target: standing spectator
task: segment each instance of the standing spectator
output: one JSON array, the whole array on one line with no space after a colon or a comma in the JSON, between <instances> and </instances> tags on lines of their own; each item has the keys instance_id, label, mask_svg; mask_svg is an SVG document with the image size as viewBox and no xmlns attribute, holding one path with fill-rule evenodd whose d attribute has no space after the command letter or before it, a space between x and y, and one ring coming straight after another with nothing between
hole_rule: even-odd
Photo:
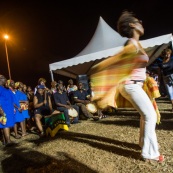
<instances>
[{"instance_id":1,"label":"standing spectator","mask_svg":"<svg viewBox=\"0 0 173 173\"><path fill-rule=\"evenodd\" d=\"M3 123L1 121L0 124L0 128L3 134L3 142L6 146L10 146L15 143L13 143L10 138L10 129L12 126L13 128L15 123L14 114L14 102L12 93L7 89L5 88L6 80L5 76L1 75L0 76L0 116L4 116L3 115L7 118L7 121Z\"/></svg>"},{"instance_id":2,"label":"standing spectator","mask_svg":"<svg viewBox=\"0 0 173 173\"><path fill-rule=\"evenodd\" d=\"M15 112L15 122L14 129L15 137L16 139L20 139L21 138L19 134L18 135L18 131L17 126L19 122L21 128L22 134L25 134L26 132L24 127L24 123L25 119L22 113L22 110L20 106L20 102L18 101L20 101L18 95L19 92L16 93L15 86L15 84L13 80L7 80L7 86L11 92L14 97L15 103L14 102Z\"/></svg>"},{"instance_id":3,"label":"standing spectator","mask_svg":"<svg viewBox=\"0 0 173 173\"><path fill-rule=\"evenodd\" d=\"M32 86L27 86L27 95L29 102L33 102L34 93L31 87Z\"/></svg>"},{"instance_id":4,"label":"standing spectator","mask_svg":"<svg viewBox=\"0 0 173 173\"><path fill-rule=\"evenodd\" d=\"M28 121L28 128L31 130L35 129L34 113L34 109L33 104L34 93L31 87L32 86L27 86L27 97L29 102L28 109L29 114L30 118Z\"/></svg>"},{"instance_id":5,"label":"standing spectator","mask_svg":"<svg viewBox=\"0 0 173 173\"><path fill-rule=\"evenodd\" d=\"M161 65L160 63L161 75L163 76L163 80L166 87L166 90L172 105L172 113L173 111L173 59L171 58L172 50L170 49L166 49L162 51L163 61Z\"/></svg>"},{"instance_id":6,"label":"standing spectator","mask_svg":"<svg viewBox=\"0 0 173 173\"><path fill-rule=\"evenodd\" d=\"M51 88L52 94L56 93L57 91L57 87L56 89L57 82L56 81L52 81L51 84Z\"/></svg>"},{"instance_id":7,"label":"standing spectator","mask_svg":"<svg viewBox=\"0 0 173 173\"><path fill-rule=\"evenodd\" d=\"M26 128L29 117L30 118L28 110L28 106L29 102L27 96L23 91L23 83L21 82L16 82L15 85L17 90L16 93L19 99L20 105L22 109L22 113L25 119L24 124L24 129L25 133L22 133L22 137L23 137L29 134L26 132Z\"/></svg>"},{"instance_id":8,"label":"standing spectator","mask_svg":"<svg viewBox=\"0 0 173 173\"><path fill-rule=\"evenodd\" d=\"M27 88L26 84L23 84L23 89L22 89L25 94L27 94Z\"/></svg>"},{"instance_id":9,"label":"standing spectator","mask_svg":"<svg viewBox=\"0 0 173 173\"><path fill-rule=\"evenodd\" d=\"M74 104L74 91L76 91L78 89L76 85L74 83L72 79L71 78L68 82L67 89L67 91L70 103L73 104Z\"/></svg>"},{"instance_id":10,"label":"standing spectator","mask_svg":"<svg viewBox=\"0 0 173 173\"><path fill-rule=\"evenodd\" d=\"M67 90L65 86L63 81L62 80L58 80L58 84L62 84L63 86L63 92L67 92Z\"/></svg>"}]
</instances>

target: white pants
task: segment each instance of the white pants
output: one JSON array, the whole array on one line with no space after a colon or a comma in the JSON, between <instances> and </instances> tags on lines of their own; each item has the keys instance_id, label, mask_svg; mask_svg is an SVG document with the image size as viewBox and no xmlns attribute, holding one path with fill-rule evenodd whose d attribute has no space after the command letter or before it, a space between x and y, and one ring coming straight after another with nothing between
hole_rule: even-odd
<instances>
[{"instance_id":1,"label":"white pants","mask_svg":"<svg viewBox=\"0 0 173 173\"><path fill-rule=\"evenodd\" d=\"M142 146L142 157L146 159L153 159L159 156L160 154L158 150L158 144L155 130L157 118L157 116L153 106L149 98L145 92L139 84L131 84L123 85L125 84L120 84L118 88L119 91L121 95L129 101L140 114L141 115L140 126L141 126L140 131L140 143Z\"/></svg>"}]
</instances>

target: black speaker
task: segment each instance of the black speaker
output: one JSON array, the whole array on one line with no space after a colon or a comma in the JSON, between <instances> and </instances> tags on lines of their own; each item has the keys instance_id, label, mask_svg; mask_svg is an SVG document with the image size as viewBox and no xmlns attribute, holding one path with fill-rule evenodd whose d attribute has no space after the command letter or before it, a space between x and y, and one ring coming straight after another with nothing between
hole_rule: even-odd
<instances>
[{"instance_id":1,"label":"black speaker","mask_svg":"<svg viewBox=\"0 0 173 173\"><path fill-rule=\"evenodd\" d=\"M88 82L88 78L87 75L78 75L77 80L78 83L81 82L83 83L85 91L86 90L90 89L89 88Z\"/></svg>"}]
</instances>

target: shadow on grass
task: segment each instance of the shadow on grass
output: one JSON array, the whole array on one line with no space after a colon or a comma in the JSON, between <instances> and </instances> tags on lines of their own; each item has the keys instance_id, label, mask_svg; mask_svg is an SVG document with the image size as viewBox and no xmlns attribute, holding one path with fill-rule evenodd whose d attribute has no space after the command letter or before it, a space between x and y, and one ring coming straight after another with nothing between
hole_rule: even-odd
<instances>
[{"instance_id":1,"label":"shadow on grass","mask_svg":"<svg viewBox=\"0 0 173 173\"><path fill-rule=\"evenodd\" d=\"M130 158L137 159L135 160L140 160L140 147L136 144L125 142L120 141L104 137L87 134L78 133L72 132L59 132L53 139L52 137L51 140L55 140L59 138L77 142L81 143L85 143L91 146L92 147L110 152L110 154L112 153L116 154ZM45 139L34 140L30 140L30 142L34 142L38 146L49 141L50 139L51 138L43 138ZM107 143L109 144L104 144ZM138 151L133 151L136 150ZM89 150L88 152L90 152Z\"/></svg>"},{"instance_id":2,"label":"shadow on grass","mask_svg":"<svg viewBox=\"0 0 173 173\"><path fill-rule=\"evenodd\" d=\"M6 154L10 154L11 156L7 158L4 159L1 163L1 165L3 173L97 173L97 171L93 170L72 158L67 154L62 152L58 152L57 155L58 160L52 157L33 150L29 150L26 148L18 149L20 148L16 148L12 147L14 148L6 149Z\"/></svg>"},{"instance_id":3,"label":"shadow on grass","mask_svg":"<svg viewBox=\"0 0 173 173\"><path fill-rule=\"evenodd\" d=\"M122 118L122 120L117 120L115 119L114 121L110 120L106 119L108 120L105 119L104 121L96 122L99 123L107 125L113 124L114 125L123 126L127 126L139 128L139 118L137 119L130 119L128 116L128 119Z\"/></svg>"},{"instance_id":4,"label":"shadow on grass","mask_svg":"<svg viewBox=\"0 0 173 173\"><path fill-rule=\"evenodd\" d=\"M131 117L130 115L126 116L122 116L122 117L118 115L118 116L115 117L118 118L116 117L120 118L118 120L116 118L114 121L107 119L103 120L105 121L99 121L95 123L99 123L107 125L114 124L112 125L124 126L128 126L132 127L139 128L140 124L140 120L139 118L135 118L135 116L133 116ZM169 114L161 114L161 122L158 126L156 123L156 129L159 130L173 130L173 115ZM120 119L121 117L121 121Z\"/></svg>"},{"instance_id":5,"label":"shadow on grass","mask_svg":"<svg viewBox=\"0 0 173 173\"><path fill-rule=\"evenodd\" d=\"M169 130L167 131L172 130L173 130L173 120L166 120L164 119L160 121L162 122L158 125L156 127L157 130Z\"/></svg>"}]
</instances>

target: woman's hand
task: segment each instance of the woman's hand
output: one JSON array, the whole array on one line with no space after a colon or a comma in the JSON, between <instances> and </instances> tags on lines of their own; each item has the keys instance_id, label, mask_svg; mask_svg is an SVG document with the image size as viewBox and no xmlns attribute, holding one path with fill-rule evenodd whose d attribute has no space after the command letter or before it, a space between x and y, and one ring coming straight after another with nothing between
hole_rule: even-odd
<instances>
[{"instance_id":1,"label":"woman's hand","mask_svg":"<svg viewBox=\"0 0 173 173\"><path fill-rule=\"evenodd\" d=\"M84 100L83 104L85 104L85 105L91 102L88 100Z\"/></svg>"},{"instance_id":2,"label":"woman's hand","mask_svg":"<svg viewBox=\"0 0 173 173\"><path fill-rule=\"evenodd\" d=\"M19 110L17 111L22 112L22 109L20 108L17 109Z\"/></svg>"},{"instance_id":3,"label":"woman's hand","mask_svg":"<svg viewBox=\"0 0 173 173\"><path fill-rule=\"evenodd\" d=\"M69 105L64 106L68 109L69 109L73 108Z\"/></svg>"},{"instance_id":4,"label":"woman's hand","mask_svg":"<svg viewBox=\"0 0 173 173\"><path fill-rule=\"evenodd\" d=\"M4 113L3 109L0 107L0 115L3 115Z\"/></svg>"}]
</instances>

